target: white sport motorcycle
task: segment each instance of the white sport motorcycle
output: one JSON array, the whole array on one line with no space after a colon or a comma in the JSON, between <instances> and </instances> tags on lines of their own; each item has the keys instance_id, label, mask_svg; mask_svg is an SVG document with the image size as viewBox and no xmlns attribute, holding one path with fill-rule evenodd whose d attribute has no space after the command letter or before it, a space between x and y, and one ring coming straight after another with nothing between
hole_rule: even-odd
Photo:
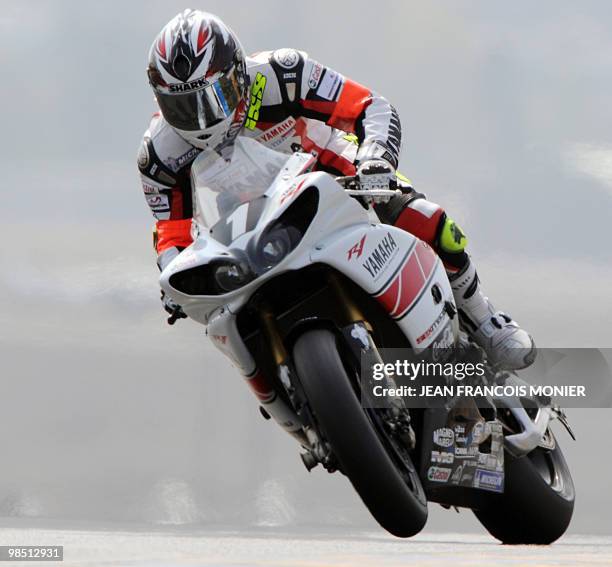
<instances>
[{"instance_id":1,"label":"white sport motorcycle","mask_svg":"<svg viewBox=\"0 0 612 567\"><path fill-rule=\"evenodd\" d=\"M481 407L454 407L452 401L443 408L408 408L397 400L381 408L361 403L364 385L361 372L363 360L381 361L380 348L399 348L417 358L436 348L455 349L466 342L458 322L451 287L441 261L427 244L402 230L380 223L364 206L356 180L311 171L315 158L299 152L289 156L269 149L250 139L239 137L229 164L213 152L202 152L191 167L194 192L194 242L168 265L160 277L161 288L194 320L205 325L213 344L233 362L257 397L263 417L273 419L299 442L307 469L320 465L346 475L375 519L390 533L404 538L419 533L427 520L427 501L471 508L490 533L505 543L550 543L562 535L569 523L574 505L574 489L570 473L548 423L555 417L566 423L562 412L539 400L491 398ZM394 190L373 192L377 197L394 195Z\"/></svg>"}]
</instances>

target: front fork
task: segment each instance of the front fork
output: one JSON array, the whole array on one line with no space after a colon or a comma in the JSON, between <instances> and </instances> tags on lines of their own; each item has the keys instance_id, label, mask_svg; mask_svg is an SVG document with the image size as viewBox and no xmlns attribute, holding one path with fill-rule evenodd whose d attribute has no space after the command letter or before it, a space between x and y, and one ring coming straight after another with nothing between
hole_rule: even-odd
<instances>
[{"instance_id":1,"label":"front fork","mask_svg":"<svg viewBox=\"0 0 612 567\"><path fill-rule=\"evenodd\" d=\"M279 380L283 385L298 415L304 424L303 430L308 443L301 457L308 471L321 462L330 472L336 469L330 449L313 426L315 422L309 408L305 394L301 388L299 380L292 379L295 370L278 329L274 314L267 304L262 304L259 309L261 326L277 370ZM373 374L374 365L384 364L371 335L372 328L360 308L345 289L341 280L336 274L330 273L328 277L329 288L336 298L336 305L340 306L340 318L338 322L342 336L357 367L365 370L367 384L362 384L361 393L363 402L367 396L366 388L372 384L369 378ZM413 448L415 444L414 434L410 425L410 418L401 398L391 398L387 400L385 424L391 433L400 435L409 448ZM366 407L374 407L370 404Z\"/></svg>"}]
</instances>

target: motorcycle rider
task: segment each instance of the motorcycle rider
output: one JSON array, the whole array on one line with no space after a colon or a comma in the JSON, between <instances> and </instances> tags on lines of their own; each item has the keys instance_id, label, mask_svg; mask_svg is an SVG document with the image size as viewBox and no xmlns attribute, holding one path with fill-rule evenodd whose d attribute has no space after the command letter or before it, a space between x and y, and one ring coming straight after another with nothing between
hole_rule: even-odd
<instances>
[{"instance_id":1,"label":"motorcycle rider","mask_svg":"<svg viewBox=\"0 0 612 567\"><path fill-rule=\"evenodd\" d=\"M156 220L155 241L159 268L163 269L177 254L191 243L192 192L190 178L191 163L203 149L211 148L227 159L231 158L233 143L238 134L254 138L263 144L282 152L305 151L317 156L317 169L337 175L357 175L363 191L388 187L391 181L399 178L403 193L384 203L375 203L374 208L381 221L408 231L431 245L443 261L448 273L462 324L474 340L485 349L491 361L506 369L520 369L532 363L535 351L532 337L504 312L496 310L484 295L472 260L465 251L467 240L465 234L443 209L412 188L407 179L396 173L401 143L401 126L397 111L385 98L313 59L303 52L286 48L247 57L236 35L217 17L198 10L186 10L172 19L159 33L149 52L148 77L159 107L144 135L138 156L138 164L146 199ZM184 315L170 298L162 297L165 309L173 315L169 321Z\"/></svg>"}]
</instances>

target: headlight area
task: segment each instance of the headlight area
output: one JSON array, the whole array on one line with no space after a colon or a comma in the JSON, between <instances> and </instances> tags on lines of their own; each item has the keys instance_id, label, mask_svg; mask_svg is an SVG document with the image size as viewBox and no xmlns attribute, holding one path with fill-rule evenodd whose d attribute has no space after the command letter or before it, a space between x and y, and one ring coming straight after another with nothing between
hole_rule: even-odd
<instances>
[{"instance_id":1,"label":"headlight area","mask_svg":"<svg viewBox=\"0 0 612 567\"><path fill-rule=\"evenodd\" d=\"M213 259L207 264L191 268L172 274L168 281L169 285L180 293L191 296L209 296L220 295L234 291L246 285L278 264L297 247L315 217L319 202L319 193L316 187L309 187L296 197L291 205L259 235L251 239L246 250L230 249L227 257Z\"/></svg>"},{"instance_id":2,"label":"headlight area","mask_svg":"<svg viewBox=\"0 0 612 567\"><path fill-rule=\"evenodd\" d=\"M265 229L263 233L249 244L248 253L254 268L259 274L266 272L277 265L297 247L313 220L318 208L319 198L319 193L316 187L309 187L300 194L278 219Z\"/></svg>"},{"instance_id":3,"label":"headlight area","mask_svg":"<svg viewBox=\"0 0 612 567\"><path fill-rule=\"evenodd\" d=\"M226 260L214 260L208 264L192 268L172 274L169 279L170 286L183 294L192 296L209 295L219 295L236 290L253 280L256 276L250 269L247 263L232 259Z\"/></svg>"}]
</instances>

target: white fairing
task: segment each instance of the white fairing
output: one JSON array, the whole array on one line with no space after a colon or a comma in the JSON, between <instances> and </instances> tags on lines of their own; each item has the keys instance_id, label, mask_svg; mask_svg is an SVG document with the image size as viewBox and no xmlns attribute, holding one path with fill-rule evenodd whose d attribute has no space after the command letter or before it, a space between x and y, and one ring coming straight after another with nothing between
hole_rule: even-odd
<instances>
[{"instance_id":1,"label":"white fairing","mask_svg":"<svg viewBox=\"0 0 612 567\"><path fill-rule=\"evenodd\" d=\"M261 285L285 271L296 270L314 263L328 264L345 275L378 300L398 323L415 350L419 351L429 346L448 347L455 342L457 331L456 317L452 323L444 304L454 302L451 288L441 261L426 244L402 230L389 226L371 222L367 211L354 199L348 196L331 175L320 172L307 172L313 161L312 156L298 153L289 157L264 147L252 139L238 138L230 164L213 152L202 152L193 165L194 200L196 212L194 228L195 241L166 267L160 277L161 288L181 306L190 318L207 325L212 341L247 377L256 371L254 360L238 334L235 315ZM219 295L187 295L170 286L170 279L174 274L239 254L247 255L264 230L307 190L318 191L318 207L308 228L299 243L277 264L266 271L254 269L257 277L239 289ZM287 429L295 428L297 417L287 418L286 406L270 413ZM223 227L223 243L214 238L221 233L219 227ZM253 215L250 209L257 200L257 215Z\"/></svg>"},{"instance_id":2,"label":"white fairing","mask_svg":"<svg viewBox=\"0 0 612 567\"><path fill-rule=\"evenodd\" d=\"M445 302L454 303L452 292L443 264L426 244L403 230L390 226L380 225L359 226L324 239L312 253L312 261L326 263L342 272L381 302L399 325L416 351L420 351L436 343L437 348L449 348L454 344L457 331L456 326L448 333L439 333L450 325L451 320L445 309ZM441 300L435 303L431 289L436 284L441 292Z\"/></svg>"}]
</instances>

